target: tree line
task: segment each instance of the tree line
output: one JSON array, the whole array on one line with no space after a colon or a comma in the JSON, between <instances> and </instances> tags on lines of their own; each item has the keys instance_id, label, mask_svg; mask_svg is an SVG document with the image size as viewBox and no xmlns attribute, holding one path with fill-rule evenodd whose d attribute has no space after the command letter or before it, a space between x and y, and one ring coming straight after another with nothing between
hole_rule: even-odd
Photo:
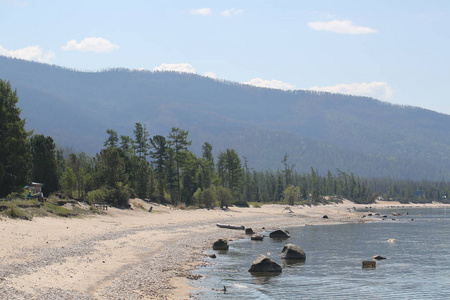
<instances>
[{"instance_id":1,"label":"tree line","mask_svg":"<svg viewBox=\"0 0 450 300\"><path fill-rule=\"evenodd\" d=\"M189 132L174 126L167 136L159 135L151 136L144 124L136 123L132 136L119 135L114 129L107 129L103 149L93 157L83 152L74 153L58 148L51 137L25 131L25 120L20 119L20 109L16 107L18 100L16 92L12 90L9 83L0 80L0 199L21 191L30 180L45 183L43 190L46 196L53 193L62 194L67 197L81 199L91 202L106 202L119 207L127 207L129 197L137 197L154 201L176 205L208 207L235 205L245 205L249 202L272 203L305 204L313 205L335 199L345 198L360 203L371 203L378 197L406 202L445 201L449 198L450 182L423 181L421 182L391 179L374 179L360 178L340 170L333 172L329 170L326 175L320 175L317 169L311 167L310 172L301 174L295 171L295 165L290 164L287 152L279 161L280 169L276 171L257 171L252 169L246 157L242 157L233 149L227 149L214 156L213 145L207 142L203 143L201 155L197 155L190 150Z\"/></svg>"}]
</instances>

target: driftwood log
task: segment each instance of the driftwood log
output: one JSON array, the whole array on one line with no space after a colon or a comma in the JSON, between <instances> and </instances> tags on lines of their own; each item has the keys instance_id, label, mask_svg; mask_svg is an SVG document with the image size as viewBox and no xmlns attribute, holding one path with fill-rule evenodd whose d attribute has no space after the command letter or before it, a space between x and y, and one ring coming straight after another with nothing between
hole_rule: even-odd
<instances>
[{"instance_id":1,"label":"driftwood log","mask_svg":"<svg viewBox=\"0 0 450 300\"><path fill-rule=\"evenodd\" d=\"M246 228L242 225L238 225L222 224L216 224L216 226L218 226L220 228L234 229L239 230L243 230Z\"/></svg>"}]
</instances>

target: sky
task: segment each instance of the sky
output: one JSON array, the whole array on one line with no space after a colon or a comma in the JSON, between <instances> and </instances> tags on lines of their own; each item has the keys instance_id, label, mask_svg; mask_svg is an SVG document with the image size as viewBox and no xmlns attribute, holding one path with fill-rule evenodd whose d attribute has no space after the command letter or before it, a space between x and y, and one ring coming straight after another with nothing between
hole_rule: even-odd
<instances>
[{"instance_id":1,"label":"sky","mask_svg":"<svg viewBox=\"0 0 450 300\"><path fill-rule=\"evenodd\" d=\"M306 89L367 96L397 104L422 107L450 115L449 83L450 85L450 1L446 0L391 0L387 1L293 0L198 1L104 0L0 0L0 55L52 64L82 71L99 71L112 68L122 68L157 71L168 70L193 73L214 78L285 90Z\"/></svg>"}]
</instances>

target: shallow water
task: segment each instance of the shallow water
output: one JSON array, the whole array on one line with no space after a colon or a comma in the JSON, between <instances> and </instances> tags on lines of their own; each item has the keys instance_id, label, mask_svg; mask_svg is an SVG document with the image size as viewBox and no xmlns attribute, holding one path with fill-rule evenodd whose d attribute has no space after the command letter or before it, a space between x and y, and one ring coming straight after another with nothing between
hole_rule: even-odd
<instances>
[{"instance_id":1,"label":"shallow water","mask_svg":"<svg viewBox=\"0 0 450 300\"><path fill-rule=\"evenodd\" d=\"M229 251L217 254L217 260L208 259L212 264L199 269L195 273L205 276L193 284L200 288L194 294L197 298L204 299L381 299L450 299L450 219L444 209L410 208L399 210L379 210L373 211L388 215L392 211L402 212L402 216L376 223L309 226L288 229L292 237L286 240L275 240L267 237L262 241L252 241L248 239L231 242ZM283 271L279 276L255 276L247 271L252 262L260 254L264 254L283 266ZM281 250L286 243L293 243L304 249L307 257L305 262L289 264L281 260ZM362 269L362 262L378 254L388 259L377 261L376 269ZM397 243L387 242L392 238L396 239ZM225 285L227 292L220 291Z\"/></svg>"}]
</instances>

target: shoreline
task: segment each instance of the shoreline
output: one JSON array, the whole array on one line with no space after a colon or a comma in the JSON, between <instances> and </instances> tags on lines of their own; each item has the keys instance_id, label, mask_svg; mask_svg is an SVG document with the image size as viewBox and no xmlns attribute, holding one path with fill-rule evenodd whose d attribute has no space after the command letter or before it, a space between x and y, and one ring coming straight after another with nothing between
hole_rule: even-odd
<instances>
[{"instance_id":1,"label":"shoreline","mask_svg":"<svg viewBox=\"0 0 450 300\"><path fill-rule=\"evenodd\" d=\"M212 244L217 238L238 239L246 236L243 231L218 228L215 223L240 224L258 231L278 228L311 225L327 225L376 220L376 217L362 218L363 213L354 211L353 208L360 209L371 207L375 209L388 208L397 209L413 207L448 207L442 203L404 205L397 202L386 202L366 205L356 204L345 200L343 204L331 204L312 207L292 207L285 205L271 204L256 208L242 208L232 207L228 210L215 209L177 210L157 204L150 204L134 198L130 203L143 206L143 210L133 204L133 210L108 209L107 214L79 219L45 218L36 218L31 221L21 221L2 218L0 222L0 234L2 242L0 246L0 295L10 299L32 298L123 299L188 299L192 288L189 284L189 279L194 279L192 271L203 262L206 250L212 248ZM294 213L285 212L285 207L290 207ZM148 212L149 206L153 206L153 213ZM323 219L323 215L327 215L329 219Z\"/></svg>"}]
</instances>

